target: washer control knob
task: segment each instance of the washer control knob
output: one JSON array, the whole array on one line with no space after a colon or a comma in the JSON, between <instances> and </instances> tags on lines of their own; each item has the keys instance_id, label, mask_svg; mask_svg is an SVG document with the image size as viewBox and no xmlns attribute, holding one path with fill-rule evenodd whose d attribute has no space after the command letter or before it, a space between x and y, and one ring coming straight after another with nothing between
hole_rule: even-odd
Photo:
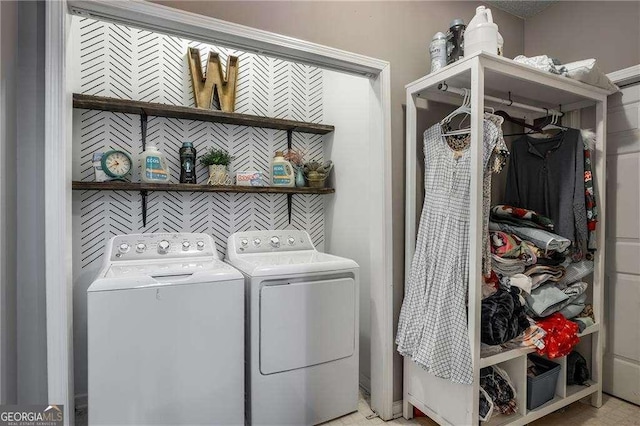
<instances>
[{"instance_id":1,"label":"washer control knob","mask_svg":"<svg viewBox=\"0 0 640 426\"><path fill-rule=\"evenodd\" d=\"M144 243L140 243L136 245L136 252L141 253L145 251L146 249L146 245Z\"/></svg>"},{"instance_id":2,"label":"washer control knob","mask_svg":"<svg viewBox=\"0 0 640 426\"><path fill-rule=\"evenodd\" d=\"M189 241L184 241L182 244L182 250L184 251L188 251L190 247L190 245Z\"/></svg>"},{"instance_id":3,"label":"washer control knob","mask_svg":"<svg viewBox=\"0 0 640 426\"><path fill-rule=\"evenodd\" d=\"M271 247L275 248L279 248L280 246L280 241L278 237L277 236L273 236L272 238L271 236L270 243Z\"/></svg>"},{"instance_id":4,"label":"washer control knob","mask_svg":"<svg viewBox=\"0 0 640 426\"><path fill-rule=\"evenodd\" d=\"M258 246L262 243L261 242L260 238L255 238L253 241L254 246Z\"/></svg>"},{"instance_id":5,"label":"washer control knob","mask_svg":"<svg viewBox=\"0 0 640 426\"><path fill-rule=\"evenodd\" d=\"M295 243L295 238L291 237L288 237L287 241L289 245L294 245Z\"/></svg>"},{"instance_id":6,"label":"washer control knob","mask_svg":"<svg viewBox=\"0 0 640 426\"><path fill-rule=\"evenodd\" d=\"M130 248L130 247L127 243L123 243L119 245L118 251L123 254L128 252Z\"/></svg>"},{"instance_id":7,"label":"washer control knob","mask_svg":"<svg viewBox=\"0 0 640 426\"><path fill-rule=\"evenodd\" d=\"M242 248L243 247L246 247L249 243L248 239L244 238L240 240Z\"/></svg>"},{"instance_id":8,"label":"washer control knob","mask_svg":"<svg viewBox=\"0 0 640 426\"><path fill-rule=\"evenodd\" d=\"M163 240L159 242L157 247L158 249L158 253L163 254L169 253L168 252L170 248L170 244L169 241L165 240Z\"/></svg>"},{"instance_id":9,"label":"washer control knob","mask_svg":"<svg viewBox=\"0 0 640 426\"><path fill-rule=\"evenodd\" d=\"M205 245L204 241L197 241L196 246L197 244L197 249L199 250L203 250L205 246Z\"/></svg>"}]
</instances>

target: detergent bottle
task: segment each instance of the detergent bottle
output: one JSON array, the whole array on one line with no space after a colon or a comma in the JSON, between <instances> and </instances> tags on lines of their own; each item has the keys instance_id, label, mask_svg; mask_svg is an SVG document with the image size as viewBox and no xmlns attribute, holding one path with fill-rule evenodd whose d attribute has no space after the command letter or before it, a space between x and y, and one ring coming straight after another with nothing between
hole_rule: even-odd
<instances>
[{"instance_id":1,"label":"detergent bottle","mask_svg":"<svg viewBox=\"0 0 640 426\"><path fill-rule=\"evenodd\" d=\"M290 187L295 187L295 177L293 168L290 162L284 159L284 155L282 151L277 151L272 162L271 173L271 186Z\"/></svg>"},{"instance_id":2,"label":"detergent bottle","mask_svg":"<svg viewBox=\"0 0 640 426\"><path fill-rule=\"evenodd\" d=\"M148 145L141 155L141 181L148 183L167 183L170 177L167 166L166 159L163 153L159 151L157 147Z\"/></svg>"},{"instance_id":3,"label":"detergent bottle","mask_svg":"<svg viewBox=\"0 0 640 426\"><path fill-rule=\"evenodd\" d=\"M470 22L465 31L464 36L464 56L469 56L479 51L485 51L496 55L498 51L498 26L493 21L491 10L479 5L476 9L476 14Z\"/></svg>"}]
</instances>

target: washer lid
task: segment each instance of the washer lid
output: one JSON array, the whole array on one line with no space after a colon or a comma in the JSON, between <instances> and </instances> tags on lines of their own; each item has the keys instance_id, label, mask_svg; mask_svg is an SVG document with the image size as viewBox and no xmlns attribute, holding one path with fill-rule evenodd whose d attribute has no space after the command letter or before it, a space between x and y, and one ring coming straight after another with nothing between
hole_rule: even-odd
<instances>
[{"instance_id":1,"label":"washer lid","mask_svg":"<svg viewBox=\"0 0 640 426\"><path fill-rule=\"evenodd\" d=\"M126 264L112 265L89 287L88 292L130 289L174 285L194 284L201 283L226 281L243 279L242 274L234 268L219 260L209 260L205 261L193 260L182 260L184 261L143 263L133 262Z\"/></svg>"},{"instance_id":2,"label":"washer lid","mask_svg":"<svg viewBox=\"0 0 640 426\"><path fill-rule=\"evenodd\" d=\"M318 272L337 271L358 268L358 264L353 260L315 251L306 250L306 251L294 252L247 254L238 256L230 263L235 267L246 274L253 276L268 276L301 274Z\"/></svg>"}]
</instances>

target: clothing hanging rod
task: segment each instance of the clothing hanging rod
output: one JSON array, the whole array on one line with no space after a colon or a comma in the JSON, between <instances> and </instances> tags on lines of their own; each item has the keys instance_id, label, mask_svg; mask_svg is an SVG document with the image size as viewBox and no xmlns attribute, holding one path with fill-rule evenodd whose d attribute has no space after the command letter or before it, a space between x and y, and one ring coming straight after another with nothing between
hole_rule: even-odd
<instances>
[{"instance_id":1,"label":"clothing hanging rod","mask_svg":"<svg viewBox=\"0 0 640 426\"><path fill-rule=\"evenodd\" d=\"M496 103L499 103L508 106L520 109L528 110L536 112L544 113L547 115L553 115L561 117L565 114L558 110L553 109L543 108L533 106L517 102L515 102L510 99L504 99L492 96L485 95L485 100ZM438 84L438 89L442 91L451 92L463 96L465 95L465 90L461 88L452 87L447 85L446 82Z\"/></svg>"}]
</instances>

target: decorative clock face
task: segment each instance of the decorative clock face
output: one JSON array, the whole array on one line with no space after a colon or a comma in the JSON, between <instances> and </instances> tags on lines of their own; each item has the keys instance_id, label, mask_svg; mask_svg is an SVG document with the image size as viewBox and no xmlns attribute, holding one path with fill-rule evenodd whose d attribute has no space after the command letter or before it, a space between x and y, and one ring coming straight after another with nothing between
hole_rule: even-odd
<instances>
[{"instance_id":1,"label":"decorative clock face","mask_svg":"<svg viewBox=\"0 0 640 426\"><path fill-rule=\"evenodd\" d=\"M113 178L122 178L130 172L132 167L132 161L128 154L122 151L114 151L105 152L102 158L102 169L107 175Z\"/></svg>"}]
</instances>

